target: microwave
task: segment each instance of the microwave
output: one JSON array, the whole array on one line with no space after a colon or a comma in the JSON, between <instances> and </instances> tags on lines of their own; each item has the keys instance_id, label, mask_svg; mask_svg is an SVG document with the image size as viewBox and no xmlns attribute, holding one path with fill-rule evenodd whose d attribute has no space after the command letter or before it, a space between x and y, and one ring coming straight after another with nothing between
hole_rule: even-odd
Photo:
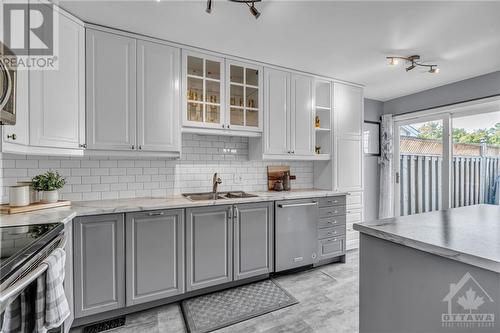
<instances>
[{"instance_id":1,"label":"microwave","mask_svg":"<svg viewBox=\"0 0 500 333\"><path fill-rule=\"evenodd\" d=\"M16 73L16 68L10 65L15 59L15 55L4 45L0 44L0 125L15 125L16 121L16 80L17 82Z\"/></svg>"}]
</instances>

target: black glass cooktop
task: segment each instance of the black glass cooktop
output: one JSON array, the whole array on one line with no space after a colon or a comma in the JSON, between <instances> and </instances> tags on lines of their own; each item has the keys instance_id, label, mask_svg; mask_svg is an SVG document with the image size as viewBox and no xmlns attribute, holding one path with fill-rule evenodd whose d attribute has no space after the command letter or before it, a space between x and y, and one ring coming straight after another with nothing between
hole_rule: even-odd
<instances>
[{"instance_id":1,"label":"black glass cooktop","mask_svg":"<svg viewBox=\"0 0 500 333\"><path fill-rule=\"evenodd\" d=\"M44 224L24 226L4 227L0 227L0 281L2 281L12 274L15 270L53 240L64 228L63 223L52 223L48 224Z\"/></svg>"}]
</instances>

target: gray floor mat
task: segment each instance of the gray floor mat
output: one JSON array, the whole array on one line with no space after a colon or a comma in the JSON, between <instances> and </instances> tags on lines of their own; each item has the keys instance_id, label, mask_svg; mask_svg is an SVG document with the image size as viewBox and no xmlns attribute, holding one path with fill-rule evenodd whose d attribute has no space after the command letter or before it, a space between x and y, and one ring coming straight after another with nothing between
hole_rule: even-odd
<instances>
[{"instance_id":1,"label":"gray floor mat","mask_svg":"<svg viewBox=\"0 0 500 333\"><path fill-rule=\"evenodd\" d=\"M254 283L201 296L182 301L181 305L187 327L190 333L206 333L224 327L298 303L296 299L283 289L274 280L266 280L260 282Z\"/></svg>"}]
</instances>

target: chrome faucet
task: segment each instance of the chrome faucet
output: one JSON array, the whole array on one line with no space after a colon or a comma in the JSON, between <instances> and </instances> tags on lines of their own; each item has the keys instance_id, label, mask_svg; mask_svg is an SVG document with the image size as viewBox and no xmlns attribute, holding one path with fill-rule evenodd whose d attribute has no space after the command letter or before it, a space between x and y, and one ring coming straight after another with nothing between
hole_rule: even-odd
<instances>
[{"instance_id":1,"label":"chrome faucet","mask_svg":"<svg viewBox=\"0 0 500 333\"><path fill-rule=\"evenodd\" d=\"M222 183L222 182L221 178L217 176L217 173L214 173L213 178L213 187L214 199L217 199L218 185Z\"/></svg>"}]
</instances>

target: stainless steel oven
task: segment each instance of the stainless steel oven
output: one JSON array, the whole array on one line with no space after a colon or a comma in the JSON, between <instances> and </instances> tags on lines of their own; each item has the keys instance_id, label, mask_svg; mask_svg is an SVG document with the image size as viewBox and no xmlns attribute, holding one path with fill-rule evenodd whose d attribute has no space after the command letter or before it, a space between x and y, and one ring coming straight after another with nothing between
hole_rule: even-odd
<instances>
[{"instance_id":1,"label":"stainless steel oven","mask_svg":"<svg viewBox=\"0 0 500 333\"><path fill-rule=\"evenodd\" d=\"M16 80L17 82L16 74L15 59L15 55L4 45L0 42L0 125L15 125L16 121Z\"/></svg>"}]
</instances>

